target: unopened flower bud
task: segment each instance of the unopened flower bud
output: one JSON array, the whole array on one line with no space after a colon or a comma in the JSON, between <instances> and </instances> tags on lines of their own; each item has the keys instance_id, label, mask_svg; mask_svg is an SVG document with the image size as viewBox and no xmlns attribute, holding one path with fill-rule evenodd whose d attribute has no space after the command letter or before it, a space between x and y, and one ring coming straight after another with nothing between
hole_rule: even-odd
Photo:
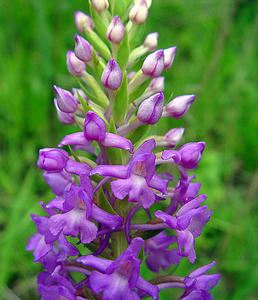
<instances>
[{"instance_id":1,"label":"unopened flower bud","mask_svg":"<svg viewBox=\"0 0 258 300\"><path fill-rule=\"evenodd\" d=\"M167 105L165 109L167 115L172 117L175 118L181 118L189 109L191 105L194 101L195 100L195 96L193 95L186 95L182 96L179 96L175 98L169 103Z\"/></svg>"},{"instance_id":2,"label":"unopened flower bud","mask_svg":"<svg viewBox=\"0 0 258 300\"><path fill-rule=\"evenodd\" d=\"M168 147L169 146L174 147L181 139L184 133L184 128L174 128L165 134L164 139Z\"/></svg>"},{"instance_id":3,"label":"unopened flower bud","mask_svg":"<svg viewBox=\"0 0 258 300\"><path fill-rule=\"evenodd\" d=\"M122 40L124 36L125 32L125 28L119 16L115 16L108 27L107 32L107 36L108 40L112 42L112 43L119 44Z\"/></svg>"},{"instance_id":4,"label":"unopened flower bud","mask_svg":"<svg viewBox=\"0 0 258 300\"><path fill-rule=\"evenodd\" d=\"M55 86L54 85L54 89L56 96L56 103L59 109L63 112L68 113L72 113L76 111L78 104L77 100L75 98L72 94L72 93L59 87Z\"/></svg>"},{"instance_id":5,"label":"unopened flower bud","mask_svg":"<svg viewBox=\"0 0 258 300\"><path fill-rule=\"evenodd\" d=\"M115 60L113 59L111 59L107 64L102 75L102 77L101 79L104 86L109 89L114 90L118 89L120 87L122 80L123 75L121 70L119 66Z\"/></svg>"},{"instance_id":6,"label":"unopened flower bud","mask_svg":"<svg viewBox=\"0 0 258 300\"><path fill-rule=\"evenodd\" d=\"M66 113L60 110L57 104L57 100L55 99L54 98L54 103L56 108L57 114L57 116L60 122L66 124L73 124L74 122L74 117L72 113Z\"/></svg>"},{"instance_id":7,"label":"unopened flower bud","mask_svg":"<svg viewBox=\"0 0 258 300\"><path fill-rule=\"evenodd\" d=\"M164 52L164 69L167 69L171 67L173 63L176 53L176 47L170 47L172 48L165 49Z\"/></svg>"},{"instance_id":8,"label":"unopened flower bud","mask_svg":"<svg viewBox=\"0 0 258 300\"><path fill-rule=\"evenodd\" d=\"M127 77L130 81L136 74L136 72L134 71L129 72L127 75Z\"/></svg>"},{"instance_id":9,"label":"unopened flower bud","mask_svg":"<svg viewBox=\"0 0 258 300\"><path fill-rule=\"evenodd\" d=\"M95 113L91 111L88 111L85 118L84 129L84 135L87 140L94 140L99 141L99 142L104 140L106 135L106 129L105 122Z\"/></svg>"},{"instance_id":10,"label":"unopened flower bud","mask_svg":"<svg viewBox=\"0 0 258 300\"><path fill-rule=\"evenodd\" d=\"M182 146L178 151L181 157L180 164L182 166L188 169L192 169L196 167L201 159L203 151L204 151L205 147L205 142L191 142L193 143L188 143Z\"/></svg>"},{"instance_id":11,"label":"unopened flower bud","mask_svg":"<svg viewBox=\"0 0 258 300\"><path fill-rule=\"evenodd\" d=\"M137 1L131 9L129 13L129 17L132 22L138 24L143 24L146 20L148 16L148 5L146 1L147 0L139 0L141 1Z\"/></svg>"},{"instance_id":12,"label":"unopened flower bud","mask_svg":"<svg viewBox=\"0 0 258 300\"><path fill-rule=\"evenodd\" d=\"M154 78L151 82L149 88L150 91L153 92L160 92L164 91L164 77L160 76L161 77Z\"/></svg>"},{"instance_id":13,"label":"unopened flower bud","mask_svg":"<svg viewBox=\"0 0 258 300\"><path fill-rule=\"evenodd\" d=\"M86 69L86 65L85 64L82 60L78 59L73 51L68 51L67 54L66 58L67 62L67 66L70 73L75 76L82 76L82 75Z\"/></svg>"},{"instance_id":14,"label":"unopened flower bud","mask_svg":"<svg viewBox=\"0 0 258 300\"><path fill-rule=\"evenodd\" d=\"M86 30L92 30L94 28L94 24L92 20L89 16L84 13L80 11L76 11L74 17L75 15L75 23L77 28L79 32L84 32Z\"/></svg>"},{"instance_id":15,"label":"unopened flower bud","mask_svg":"<svg viewBox=\"0 0 258 300\"><path fill-rule=\"evenodd\" d=\"M91 61L92 57L92 46L88 43L89 42L80 36L79 35L75 35L75 48L74 52L77 58L85 62L87 62Z\"/></svg>"},{"instance_id":16,"label":"unopened flower bud","mask_svg":"<svg viewBox=\"0 0 258 300\"><path fill-rule=\"evenodd\" d=\"M98 13L100 13L108 9L109 8L109 4L108 0L92 0L92 4L95 9Z\"/></svg>"},{"instance_id":17,"label":"unopened flower bud","mask_svg":"<svg viewBox=\"0 0 258 300\"><path fill-rule=\"evenodd\" d=\"M153 53L147 56L142 66L142 70L145 75L153 77L157 77L161 74L164 69L164 51L162 50L158 50Z\"/></svg>"},{"instance_id":18,"label":"unopened flower bud","mask_svg":"<svg viewBox=\"0 0 258 300\"><path fill-rule=\"evenodd\" d=\"M152 33L148 34L146 38L145 37L144 46L145 47L149 50L147 51L152 51L156 49L158 44L158 33L156 32L154 33Z\"/></svg>"},{"instance_id":19,"label":"unopened flower bud","mask_svg":"<svg viewBox=\"0 0 258 300\"><path fill-rule=\"evenodd\" d=\"M152 4L152 0L145 0L148 8L150 8L151 4ZM137 4L141 2L143 0L135 0L134 3Z\"/></svg>"},{"instance_id":20,"label":"unopened flower bud","mask_svg":"<svg viewBox=\"0 0 258 300\"><path fill-rule=\"evenodd\" d=\"M144 123L150 124L154 124L158 122L161 116L163 111L164 101L164 94L161 92L150 97L142 102L138 110L137 116L140 121Z\"/></svg>"},{"instance_id":21,"label":"unopened flower bud","mask_svg":"<svg viewBox=\"0 0 258 300\"><path fill-rule=\"evenodd\" d=\"M61 172L65 167L69 158L69 157L66 151L60 149L52 148L44 148L46 149L41 149L39 152L39 156L37 164L40 169L50 172Z\"/></svg>"},{"instance_id":22,"label":"unopened flower bud","mask_svg":"<svg viewBox=\"0 0 258 300\"><path fill-rule=\"evenodd\" d=\"M72 91L75 98L80 102L81 102L80 100L82 99L86 101L88 101L88 97L87 96L84 92L83 90L75 88L73 88Z\"/></svg>"}]
</instances>

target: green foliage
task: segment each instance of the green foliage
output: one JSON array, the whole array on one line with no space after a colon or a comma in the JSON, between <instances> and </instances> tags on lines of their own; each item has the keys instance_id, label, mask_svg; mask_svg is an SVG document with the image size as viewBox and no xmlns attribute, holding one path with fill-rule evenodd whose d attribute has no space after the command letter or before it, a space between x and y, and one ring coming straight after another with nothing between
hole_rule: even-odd
<instances>
[{"instance_id":1,"label":"green foliage","mask_svg":"<svg viewBox=\"0 0 258 300\"><path fill-rule=\"evenodd\" d=\"M155 133L163 134L172 127L186 126L185 141L194 140L206 140L208 144L201 166L197 173L197 179L203 182L202 192L209 194L208 202L214 214L202 237L197 240L199 257L198 264L208 263L211 258L218 261L218 271L222 273L223 281L214 291L215 299L228 299L232 300L257 299L258 274L256 267L258 263L257 217L258 173L258 141L257 137L258 125L257 78L257 56L258 6L257 1L233 0L195 1L163 0L154 2L145 31L160 31L160 47L178 46L177 56L173 66L167 73L166 95L170 97L172 90L175 96L188 93L196 93L197 99L190 112L183 120L163 120L155 129ZM71 88L74 83L66 71L65 60L66 51L74 47L73 37L76 30L73 24L73 11L78 10L88 10L87 0L62 1L13 0L0 2L0 51L2 59L0 65L1 78L0 109L0 224L1 228L0 267L0 286L4 291L4 299L15 299L15 294L22 299L38 299L35 295L35 283L38 266L32 262L32 255L25 251L26 242L34 227L29 217L29 213L38 213L38 201L45 197L47 188L40 176L40 172L34 169L38 148L55 146L60 140L62 136L74 130L58 124L52 103L53 94L50 86L55 83L66 88ZM185 260L176 272L186 274L191 267ZM99 42L99 51L104 51L107 59L110 57L108 46ZM112 0L114 10L120 13L122 1ZM171 299L172 295L167 291L162 294L162 299ZM146 278L152 278L152 274L144 268Z\"/></svg>"}]
</instances>

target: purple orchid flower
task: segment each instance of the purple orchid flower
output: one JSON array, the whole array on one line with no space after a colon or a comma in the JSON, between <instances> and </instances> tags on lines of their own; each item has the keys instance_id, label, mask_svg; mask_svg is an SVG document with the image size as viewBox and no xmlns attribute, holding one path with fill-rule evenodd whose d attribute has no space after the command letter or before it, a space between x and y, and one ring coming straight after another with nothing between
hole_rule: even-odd
<instances>
[{"instance_id":1,"label":"purple orchid flower","mask_svg":"<svg viewBox=\"0 0 258 300\"><path fill-rule=\"evenodd\" d=\"M75 288L70 281L66 273L63 271L61 266L57 266L53 272L51 273L47 272L43 272L39 274L38 279L38 290L43 300L47 300L51 299L55 300L64 299L73 300L77 300L75 294L76 290Z\"/></svg>"},{"instance_id":2,"label":"purple orchid flower","mask_svg":"<svg viewBox=\"0 0 258 300\"><path fill-rule=\"evenodd\" d=\"M178 253L178 249L168 249L171 245L176 243L177 240L175 236L169 236L162 232L154 237L145 241L144 247L145 253L147 257L146 259L146 263L149 269L154 272L158 273L160 269L165 270L169 268L173 264L178 264L182 257Z\"/></svg>"},{"instance_id":3,"label":"purple orchid flower","mask_svg":"<svg viewBox=\"0 0 258 300\"><path fill-rule=\"evenodd\" d=\"M168 181L161 178L155 172L155 156L152 152L155 147L155 140L153 139L145 142L139 147L132 157L128 165L127 166L101 165L92 170L91 175L98 174L102 176L108 176L118 178L118 180L112 181L111 184L112 191L117 198L121 200L125 198L128 194L128 201L133 202L139 202L144 208L148 208L154 204L156 198L153 189L157 190L165 194L167 190Z\"/></svg>"},{"instance_id":4,"label":"purple orchid flower","mask_svg":"<svg viewBox=\"0 0 258 300\"><path fill-rule=\"evenodd\" d=\"M214 274L210 275L204 274L206 273L217 263L213 262L209 264L201 267L197 269L191 273L185 278L184 282L186 289L184 294L181 299L182 300L192 300L197 299L204 300L208 300L212 299L211 294L210 296L209 290L216 286L221 277L219 274Z\"/></svg>"},{"instance_id":5,"label":"purple orchid flower","mask_svg":"<svg viewBox=\"0 0 258 300\"><path fill-rule=\"evenodd\" d=\"M98 271L93 271L89 277L89 285L96 294L102 293L102 300L123 299L133 299L137 300L140 299L137 290L142 291L154 299L158 299L158 288L141 278L139 274L141 261L137 257L143 245L143 240L140 238L134 238L128 248L114 261L109 260L96 257L91 255L78 258L77 261L85 265L95 269Z\"/></svg>"},{"instance_id":6,"label":"purple orchid flower","mask_svg":"<svg viewBox=\"0 0 258 300\"><path fill-rule=\"evenodd\" d=\"M53 236L58 236L62 233L69 236L76 237L80 232L80 241L86 244L89 243L95 239L97 235L97 226L91 221L89 219L93 220L95 219L99 222L113 229L121 226L122 220L120 216L110 214L102 210L93 204L91 183L87 176L83 176L81 179L81 187L74 184L71 189L64 194L64 200L62 212L63 213L50 216L48 223L49 230Z\"/></svg>"},{"instance_id":7,"label":"purple orchid flower","mask_svg":"<svg viewBox=\"0 0 258 300\"><path fill-rule=\"evenodd\" d=\"M189 260L192 264L196 258L194 247L195 239L201 234L203 226L209 221L212 212L208 210L207 206L200 207L200 204L207 198L205 195L201 195L182 206L178 211L175 216L172 216L159 210L155 212L155 216L160 219L164 222L172 229L176 230L177 234L178 242L178 249L180 255L188 257Z\"/></svg>"}]
</instances>

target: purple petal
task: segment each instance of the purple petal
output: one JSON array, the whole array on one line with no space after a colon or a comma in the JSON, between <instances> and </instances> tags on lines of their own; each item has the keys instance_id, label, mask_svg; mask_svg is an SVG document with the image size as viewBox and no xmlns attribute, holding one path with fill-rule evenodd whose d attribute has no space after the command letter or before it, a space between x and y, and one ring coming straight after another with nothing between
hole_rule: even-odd
<instances>
[{"instance_id":1,"label":"purple petal","mask_svg":"<svg viewBox=\"0 0 258 300\"><path fill-rule=\"evenodd\" d=\"M133 156L133 158L139 155L144 154L148 154L152 153L152 152L156 146L156 144L155 139L151 139L146 141L135 151L135 152Z\"/></svg>"},{"instance_id":2,"label":"purple petal","mask_svg":"<svg viewBox=\"0 0 258 300\"><path fill-rule=\"evenodd\" d=\"M122 200L128 195L132 185L131 179L120 179L111 182L111 187L112 191L116 198Z\"/></svg>"},{"instance_id":3,"label":"purple petal","mask_svg":"<svg viewBox=\"0 0 258 300\"><path fill-rule=\"evenodd\" d=\"M178 239L178 247L180 255L188 257L189 261L193 264L196 258L194 247L194 238L190 231L186 230L182 231L177 231Z\"/></svg>"},{"instance_id":4,"label":"purple petal","mask_svg":"<svg viewBox=\"0 0 258 300\"><path fill-rule=\"evenodd\" d=\"M75 132L77 133L70 134L65 136L59 144L58 146L61 147L67 145L75 145L86 146L90 145L91 142L85 138L84 133L82 132Z\"/></svg>"},{"instance_id":5,"label":"purple petal","mask_svg":"<svg viewBox=\"0 0 258 300\"><path fill-rule=\"evenodd\" d=\"M214 261L209 264L203 266L190 273L188 277L192 278L205 274L207 272L216 265L216 262Z\"/></svg>"},{"instance_id":6,"label":"purple petal","mask_svg":"<svg viewBox=\"0 0 258 300\"><path fill-rule=\"evenodd\" d=\"M111 228L111 229L115 229L121 227L122 225L123 220L120 216L116 215L113 215L103 210L97 206L98 205L93 204L92 211L92 217L98 222Z\"/></svg>"},{"instance_id":7,"label":"purple petal","mask_svg":"<svg viewBox=\"0 0 258 300\"><path fill-rule=\"evenodd\" d=\"M173 160L174 162L174 163L178 164L180 162L181 158L180 153L178 151L174 150L164 150L162 153L162 159L165 160Z\"/></svg>"},{"instance_id":8,"label":"purple petal","mask_svg":"<svg viewBox=\"0 0 258 300\"><path fill-rule=\"evenodd\" d=\"M127 177L127 172L128 168L127 166L119 165L100 165L93 169L90 174L91 176L97 174L103 176L108 176L116 178L126 179Z\"/></svg>"},{"instance_id":9,"label":"purple petal","mask_svg":"<svg viewBox=\"0 0 258 300\"><path fill-rule=\"evenodd\" d=\"M140 276L137 282L137 288L138 288L143 291L148 295L152 297L152 299L157 300L159 299L159 291L157 286L153 285L147 281L145 280L141 277Z\"/></svg>"},{"instance_id":10,"label":"purple petal","mask_svg":"<svg viewBox=\"0 0 258 300\"><path fill-rule=\"evenodd\" d=\"M117 148L130 151L132 154L133 150L133 146L130 140L127 139L121 136L111 133L106 133L105 139L100 143L103 145L103 146Z\"/></svg>"},{"instance_id":11,"label":"purple petal","mask_svg":"<svg viewBox=\"0 0 258 300\"><path fill-rule=\"evenodd\" d=\"M27 245L26 250L31 251L33 251L34 259L35 261L39 261L40 260L46 255L47 255L52 248L52 245L46 243L43 235L37 233L31 237Z\"/></svg>"},{"instance_id":12,"label":"purple petal","mask_svg":"<svg viewBox=\"0 0 258 300\"><path fill-rule=\"evenodd\" d=\"M80 262L81 263L86 266L93 268L99 271L104 273L109 266L112 262L111 260L106 259L97 257L92 255L87 255L89 256L83 256L79 257L76 261Z\"/></svg>"},{"instance_id":13,"label":"purple petal","mask_svg":"<svg viewBox=\"0 0 258 300\"><path fill-rule=\"evenodd\" d=\"M201 203L204 202L207 198L207 196L203 194L201 195L200 195L191 201L190 201L181 207L177 213L177 216L180 216L191 210L195 208L198 208Z\"/></svg>"},{"instance_id":14,"label":"purple petal","mask_svg":"<svg viewBox=\"0 0 258 300\"><path fill-rule=\"evenodd\" d=\"M155 174L152 178L149 183L149 186L157 190L158 190L164 194L168 193L167 192L168 184L168 180L165 180L160 177L159 176Z\"/></svg>"},{"instance_id":15,"label":"purple petal","mask_svg":"<svg viewBox=\"0 0 258 300\"><path fill-rule=\"evenodd\" d=\"M159 210L154 213L155 217L156 217L160 219L165 223L172 229L177 229L177 219L173 216L168 215L168 214L163 212Z\"/></svg>"},{"instance_id":16,"label":"purple petal","mask_svg":"<svg viewBox=\"0 0 258 300\"><path fill-rule=\"evenodd\" d=\"M52 173L44 172L43 176L45 180L52 190L54 194L55 194L58 196L62 196L64 192L67 188L69 188L72 183L72 179L71 175L66 172L56 173Z\"/></svg>"},{"instance_id":17,"label":"purple petal","mask_svg":"<svg viewBox=\"0 0 258 300\"><path fill-rule=\"evenodd\" d=\"M69 159L67 163L66 168L65 168L68 173L79 175L83 175L81 174L88 175L90 173L91 169L91 167L85 163L75 161L71 159Z\"/></svg>"}]
</instances>

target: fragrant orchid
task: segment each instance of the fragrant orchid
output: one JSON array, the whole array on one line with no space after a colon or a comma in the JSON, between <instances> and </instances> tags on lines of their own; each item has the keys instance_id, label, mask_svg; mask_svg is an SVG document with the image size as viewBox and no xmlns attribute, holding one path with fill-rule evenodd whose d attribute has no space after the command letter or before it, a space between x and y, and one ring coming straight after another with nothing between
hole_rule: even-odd
<instances>
[{"instance_id":1,"label":"fragrant orchid","mask_svg":"<svg viewBox=\"0 0 258 300\"><path fill-rule=\"evenodd\" d=\"M116 1L90 0L91 17L80 11L75 13L75 23L80 35L76 34L74 51L67 51L67 69L79 84L70 91L54 85L55 96L54 103L60 123L77 125L78 130L63 137L57 148L40 149L37 165L43 172L43 177L55 196L49 203L40 203L45 212L45 216L31 215L38 231L29 240L27 250L33 252L35 262L41 263L44 269L38 276L38 291L42 300L81 300L92 299L115 300L151 298L157 300L164 289L182 288L181 299L211 299L210 289L218 283L220 274L206 274L215 263L204 266L183 277L172 274L181 260L186 258L193 264L196 259L195 244L212 212L203 203L207 197L199 192L201 185L190 172L199 165L205 146L204 142L182 143L184 128L172 128L162 136L154 135L148 136L148 128L167 116L176 119L183 117L189 110L195 99L194 95L178 96L168 103L164 93L165 80L161 74L172 66L176 55L176 47L156 50L158 45L158 33L151 33L146 36L142 45L135 45L135 38L141 25L147 20L152 0ZM146 280L143 270L144 266L157 275L151 280ZM138 60L142 64L139 70L134 69ZM162 270L163 276L158 275Z\"/></svg>"}]
</instances>

